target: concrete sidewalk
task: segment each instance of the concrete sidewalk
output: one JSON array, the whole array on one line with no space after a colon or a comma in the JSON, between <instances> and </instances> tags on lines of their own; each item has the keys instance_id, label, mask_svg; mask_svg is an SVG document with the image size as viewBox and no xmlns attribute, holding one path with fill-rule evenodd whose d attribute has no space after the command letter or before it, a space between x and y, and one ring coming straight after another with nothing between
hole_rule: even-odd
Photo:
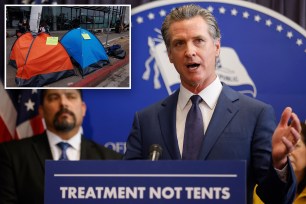
<instances>
[{"instance_id":1,"label":"concrete sidewalk","mask_svg":"<svg viewBox=\"0 0 306 204\"><path fill-rule=\"evenodd\" d=\"M94 74L91 74L87 76L83 79L76 82L70 85L72 87L96 87L104 81L109 77L111 77L111 74L115 71L120 68L123 68L124 66L128 66L129 58L129 56L126 56L125 58L121 60L117 60L115 63L108 66L103 67L103 68L96 71L95 72ZM128 72L128 76L125 72L124 76L122 76L123 80L127 80L125 79L128 78L130 74ZM113 87L113 84L106 84L102 87Z\"/></svg>"},{"instance_id":2,"label":"concrete sidewalk","mask_svg":"<svg viewBox=\"0 0 306 204\"><path fill-rule=\"evenodd\" d=\"M97 38L101 41L105 48L114 44L120 44L125 51L127 55L124 59L116 59L109 56L110 64L94 72L82 77L75 66L75 71L76 75L67 78L61 79L53 83L43 86L46 87L77 87L81 88L86 87L95 87L99 88L108 87L113 87L114 83L109 84L105 84L106 81L108 81L107 78L113 78L112 73L119 69L123 67L128 68L129 72L121 72L123 76L116 79L120 80L126 80L130 81L130 72L129 49L130 45L129 41L130 39L129 32L124 32L119 34L117 33L111 33L107 36L106 34L102 33L96 34ZM6 68L5 66L6 73L5 75L6 85L7 88L18 88L15 82L16 68L8 64L9 60L10 50L12 46L16 39L16 37L6 37ZM51 36L59 36L59 40L67 31L51 31ZM127 83L122 83L118 82L117 84L125 84L128 86L122 88L129 88L131 84ZM104 85L100 87L100 85L103 81ZM107 40L107 45L105 44Z\"/></svg>"}]
</instances>

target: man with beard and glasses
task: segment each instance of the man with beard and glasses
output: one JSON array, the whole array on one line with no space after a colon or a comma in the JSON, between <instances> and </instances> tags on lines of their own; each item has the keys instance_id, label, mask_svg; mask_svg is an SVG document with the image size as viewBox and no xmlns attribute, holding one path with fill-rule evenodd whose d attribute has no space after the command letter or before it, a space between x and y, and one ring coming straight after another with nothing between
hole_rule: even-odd
<instances>
[{"instance_id":1,"label":"man with beard and glasses","mask_svg":"<svg viewBox=\"0 0 306 204\"><path fill-rule=\"evenodd\" d=\"M44 203L44 180L45 160L110 160L121 159L122 156L118 153L95 143L83 137L81 125L86 112L86 105L82 98L82 94L81 90L65 89L50 89L48 90L42 90L41 97L41 103L39 109L40 115L44 118L46 126L46 130L43 134L20 140L0 144L0 203L23 203L27 204ZM62 150L59 144L65 144L67 150Z\"/></svg>"}]
</instances>

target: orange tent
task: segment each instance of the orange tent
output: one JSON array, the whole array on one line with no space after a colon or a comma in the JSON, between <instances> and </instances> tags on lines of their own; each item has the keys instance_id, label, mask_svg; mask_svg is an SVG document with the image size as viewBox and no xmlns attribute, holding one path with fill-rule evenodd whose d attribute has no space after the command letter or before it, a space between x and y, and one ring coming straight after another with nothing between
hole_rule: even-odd
<instances>
[{"instance_id":1,"label":"orange tent","mask_svg":"<svg viewBox=\"0 0 306 204\"><path fill-rule=\"evenodd\" d=\"M69 56L66 51L64 47L59 42L54 44L47 43L47 38L52 36L45 33L40 33L34 36L31 32L27 32L18 38L15 42L12 48L10 58L10 63L17 68L17 72L15 80L17 86L38 87L58 80L58 79L74 75L75 74L74 69Z\"/></svg>"}]
</instances>

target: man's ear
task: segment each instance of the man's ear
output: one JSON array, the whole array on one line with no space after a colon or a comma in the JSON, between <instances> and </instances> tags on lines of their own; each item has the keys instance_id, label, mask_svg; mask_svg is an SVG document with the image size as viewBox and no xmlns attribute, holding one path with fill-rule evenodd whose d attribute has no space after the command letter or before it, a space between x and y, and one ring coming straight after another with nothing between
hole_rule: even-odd
<instances>
[{"instance_id":1,"label":"man's ear","mask_svg":"<svg viewBox=\"0 0 306 204\"><path fill-rule=\"evenodd\" d=\"M86 113L87 107L85 102L82 102L82 109L83 117L85 117Z\"/></svg>"},{"instance_id":2,"label":"man's ear","mask_svg":"<svg viewBox=\"0 0 306 204\"><path fill-rule=\"evenodd\" d=\"M215 47L216 51L215 55L216 57L220 56L220 50L221 46L220 39L216 39L215 42Z\"/></svg>"}]
</instances>

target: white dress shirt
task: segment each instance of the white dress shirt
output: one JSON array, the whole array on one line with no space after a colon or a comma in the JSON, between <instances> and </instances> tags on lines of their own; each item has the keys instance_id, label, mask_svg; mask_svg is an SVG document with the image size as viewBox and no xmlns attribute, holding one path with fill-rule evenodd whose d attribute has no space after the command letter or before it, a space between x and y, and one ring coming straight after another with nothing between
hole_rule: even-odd
<instances>
[{"instance_id":1,"label":"white dress shirt","mask_svg":"<svg viewBox=\"0 0 306 204\"><path fill-rule=\"evenodd\" d=\"M203 100L199 105L200 108L202 113L204 129L204 134L203 132L204 135L208 126L212 116L220 94L222 90L222 85L220 80L217 75L215 80L207 87L198 94ZM178 102L176 114L176 127L179 149L182 156L183 146L185 126L187 115L192 105L190 98L194 94L181 85L180 86L180 92L178 98Z\"/></svg>"},{"instance_id":2,"label":"white dress shirt","mask_svg":"<svg viewBox=\"0 0 306 204\"><path fill-rule=\"evenodd\" d=\"M80 160L81 140L82 127L80 129L76 135L72 137L68 140L64 140L59 137L59 136L48 130L46 131L50 147L52 155L54 160L58 160L60 157L60 156L62 153L61 149L56 145L60 142L65 142L70 144L71 146L67 148L67 155L69 160Z\"/></svg>"},{"instance_id":3,"label":"white dress shirt","mask_svg":"<svg viewBox=\"0 0 306 204\"><path fill-rule=\"evenodd\" d=\"M198 94L203 100L199 105L202 113L204 129L204 134L205 134L214 111L220 94L222 90L222 85L218 75L215 80L207 87ZM180 92L178 98L176 125L177 137L180 153L182 156L184 138L185 124L188 113L192 105L190 98L194 94L185 88L180 84ZM282 170L275 169L278 175L283 182L287 182L288 176L288 164Z\"/></svg>"}]
</instances>

